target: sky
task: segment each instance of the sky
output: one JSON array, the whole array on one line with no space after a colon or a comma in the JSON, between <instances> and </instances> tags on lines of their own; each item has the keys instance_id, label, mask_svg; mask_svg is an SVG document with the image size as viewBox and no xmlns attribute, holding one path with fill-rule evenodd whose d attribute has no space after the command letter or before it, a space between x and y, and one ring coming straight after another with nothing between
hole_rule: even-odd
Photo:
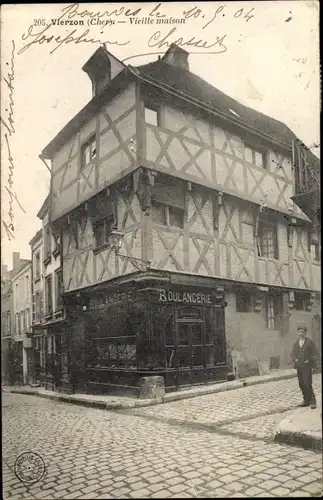
<instances>
[{"instance_id":1,"label":"sky","mask_svg":"<svg viewBox=\"0 0 323 500\"><path fill-rule=\"evenodd\" d=\"M50 173L39 157L42 150L91 98L91 82L81 67L104 41L108 50L126 64L140 65L156 59L168 49L166 42L191 42L183 48L189 52L190 70L211 84L240 102L285 123L318 157L320 102L319 43L319 1L293 1L188 3L184 2L160 3L106 3L5 5L1 7L1 196L2 237L1 262L12 268L12 251L19 251L22 258L31 258L29 242L42 225L37 214L49 191ZM162 20L171 18L186 19L184 24L157 24L157 14L166 16ZM9 236L4 224L12 223L14 229ZM70 24L81 20L85 21L83 26ZM130 22L131 18L142 22ZM60 24L52 21L60 18Z\"/></svg>"}]
</instances>

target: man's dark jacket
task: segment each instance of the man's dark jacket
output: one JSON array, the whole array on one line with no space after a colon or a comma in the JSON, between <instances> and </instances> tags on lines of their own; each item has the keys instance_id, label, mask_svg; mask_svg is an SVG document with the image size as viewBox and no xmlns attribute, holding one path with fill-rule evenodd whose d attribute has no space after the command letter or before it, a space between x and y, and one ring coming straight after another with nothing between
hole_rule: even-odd
<instances>
[{"instance_id":1,"label":"man's dark jacket","mask_svg":"<svg viewBox=\"0 0 323 500\"><path fill-rule=\"evenodd\" d=\"M292 357L294 364L294 368L301 368L307 366L315 369L317 366L318 356L318 352L315 343L309 338L305 337L305 342L302 349L299 345L299 340L296 341L293 347L292 353Z\"/></svg>"}]
</instances>

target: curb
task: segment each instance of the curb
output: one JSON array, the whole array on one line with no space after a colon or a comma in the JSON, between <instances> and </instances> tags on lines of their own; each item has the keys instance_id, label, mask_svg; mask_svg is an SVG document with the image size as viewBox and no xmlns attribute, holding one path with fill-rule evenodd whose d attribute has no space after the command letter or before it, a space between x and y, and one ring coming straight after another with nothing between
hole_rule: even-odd
<instances>
[{"instance_id":1,"label":"curb","mask_svg":"<svg viewBox=\"0 0 323 500\"><path fill-rule=\"evenodd\" d=\"M314 436L308 433L304 432L296 432L281 430L275 434L274 439L275 442L286 444L317 452L322 452L322 438Z\"/></svg>"},{"instance_id":2,"label":"curb","mask_svg":"<svg viewBox=\"0 0 323 500\"><path fill-rule=\"evenodd\" d=\"M291 373L278 375L274 375L267 379L242 379L238 381L226 382L202 389L198 392L190 393L187 392L171 393L165 395L162 402L169 402L179 400L187 399L199 396L206 395L233 390L255 385L263 384L269 382L277 381L287 379L294 378L297 376L295 371L295 373Z\"/></svg>"},{"instance_id":3,"label":"curb","mask_svg":"<svg viewBox=\"0 0 323 500\"><path fill-rule=\"evenodd\" d=\"M166 393L164 397L160 399L142 400L137 400L125 403L121 402L109 402L97 400L90 400L83 397L77 397L64 394L47 394L36 390L12 389L6 390L6 388L2 388L3 392L27 395L33 395L52 400L89 407L109 410L114 411L122 409L127 409L138 408L157 405L180 400L193 398L200 396L214 394L238 389L250 386L262 384L269 382L277 381L296 377L296 371L295 373L275 374L266 379L256 378L244 379L221 383L211 386L192 392L185 391L174 393Z\"/></svg>"}]
</instances>

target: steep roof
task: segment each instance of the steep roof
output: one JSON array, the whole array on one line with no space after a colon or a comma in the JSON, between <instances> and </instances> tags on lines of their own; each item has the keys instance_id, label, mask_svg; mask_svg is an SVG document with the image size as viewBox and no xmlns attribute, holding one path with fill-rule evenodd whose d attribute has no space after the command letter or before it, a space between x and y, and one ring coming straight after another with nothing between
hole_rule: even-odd
<instances>
[{"instance_id":1,"label":"steep roof","mask_svg":"<svg viewBox=\"0 0 323 500\"><path fill-rule=\"evenodd\" d=\"M240 121L269 136L279 142L284 142L291 147L291 142L297 138L295 134L283 123L242 104L235 100L190 71L183 68L169 64L161 59L151 63L137 67L141 76L146 76L171 87L197 100L218 112L219 111L238 121Z\"/></svg>"},{"instance_id":2,"label":"steep roof","mask_svg":"<svg viewBox=\"0 0 323 500\"><path fill-rule=\"evenodd\" d=\"M48 194L41 207L38 213L37 212L37 217L41 219L43 219L45 215L49 208L50 196L50 194Z\"/></svg>"},{"instance_id":3,"label":"steep roof","mask_svg":"<svg viewBox=\"0 0 323 500\"><path fill-rule=\"evenodd\" d=\"M44 149L42 153L48 159L89 119L97 112L103 102L107 102L126 85L132 79L141 78L156 86L161 85L165 90L174 91L177 95L189 99L193 105L205 106L209 110L219 113L224 118L241 127L246 127L253 132L277 143L283 147L291 150L293 140L297 140L297 136L283 123L240 103L190 71L184 67L172 64L169 55L171 51L179 51L178 47L173 43L163 57L148 64L135 67L128 65L110 81L100 95L93 97L88 103L57 135ZM313 163L320 163L317 157L309 149L309 156ZM115 57L104 49L103 50L111 57ZM43 206L38 215L40 219ZM180 50L188 56L188 52Z\"/></svg>"}]
</instances>

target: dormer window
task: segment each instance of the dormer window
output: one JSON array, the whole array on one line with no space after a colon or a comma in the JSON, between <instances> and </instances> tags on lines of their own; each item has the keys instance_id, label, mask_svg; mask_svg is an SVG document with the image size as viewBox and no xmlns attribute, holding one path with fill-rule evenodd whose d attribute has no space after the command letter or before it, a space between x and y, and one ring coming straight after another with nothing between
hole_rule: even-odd
<instances>
[{"instance_id":1,"label":"dormer window","mask_svg":"<svg viewBox=\"0 0 323 500\"><path fill-rule=\"evenodd\" d=\"M82 168L86 167L88 165L94 161L96 157L96 138L97 137L93 136L82 146Z\"/></svg>"}]
</instances>

